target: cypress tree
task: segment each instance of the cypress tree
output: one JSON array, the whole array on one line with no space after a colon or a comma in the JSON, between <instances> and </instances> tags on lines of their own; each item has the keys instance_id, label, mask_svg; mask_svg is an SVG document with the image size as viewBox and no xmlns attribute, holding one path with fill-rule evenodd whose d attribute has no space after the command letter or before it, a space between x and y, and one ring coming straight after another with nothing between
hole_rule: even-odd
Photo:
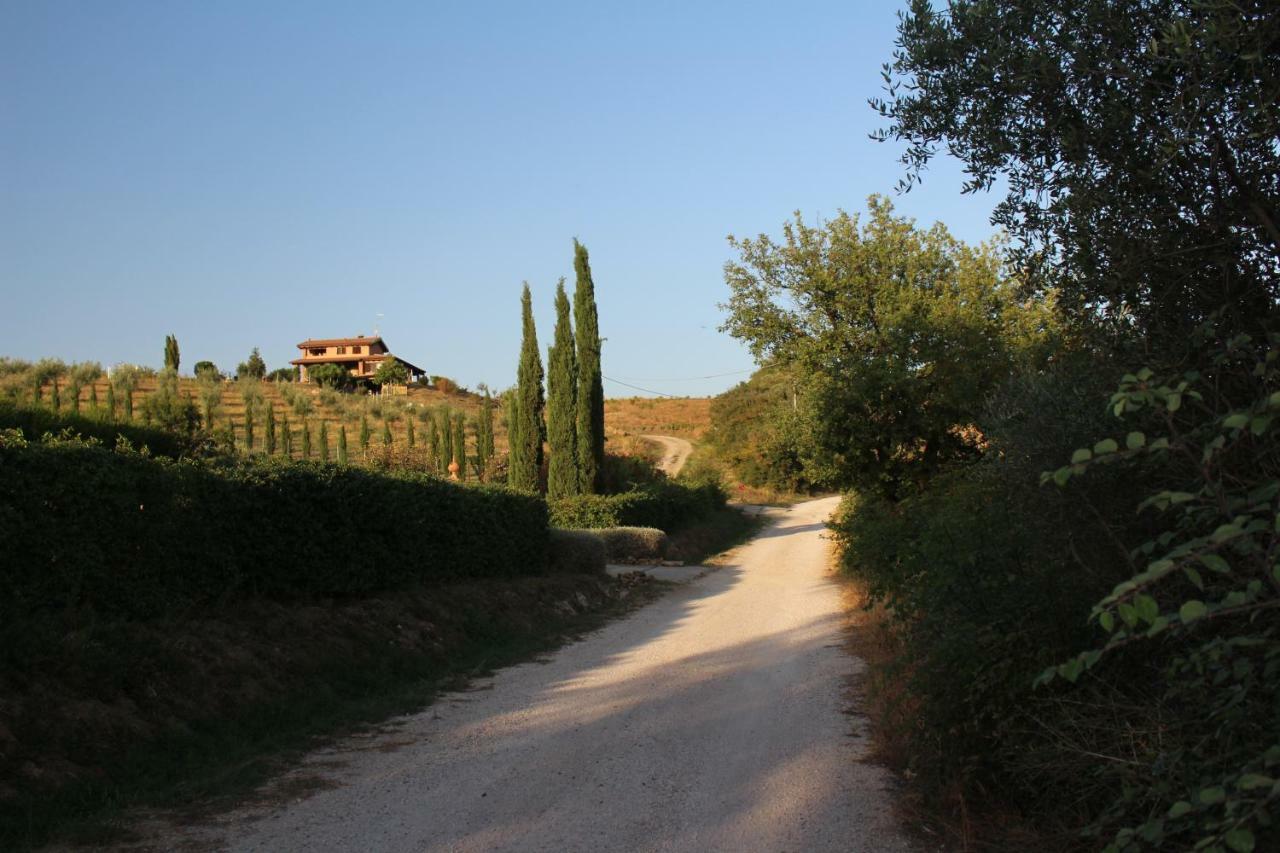
<instances>
[{"instance_id":1,"label":"cypress tree","mask_svg":"<svg viewBox=\"0 0 1280 853\"><path fill-rule=\"evenodd\" d=\"M339 464L347 465L348 459L347 438L344 424L340 424L337 440L337 460Z\"/></svg>"},{"instance_id":2,"label":"cypress tree","mask_svg":"<svg viewBox=\"0 0 1280 853\"><path fill-rule=\"evenodd\" d=\"M285 459L292 459L292 433L287 414L282 417L281 426L281 444L282 454Z\"/></svg>"},{"instance_id":3,"label":"cypress tree","mask_svg":"<svg viewBox=\"0 0 1280 853\"><path fill-rule=\"evenodd\" d=\"M391 430L388 422L384 419L383 423L382 436L382 442L385 448L389 448L391 447L393 439Z\"/></svg>"},{"instance_id":4,"label":"cypress tree","mask_svg":"<svg viewBox=\"0 0 1280 853\"><path fill-rule=\"evenodd\" d=\"M264 447L266 454L270 456L275 454L276 450L276 426L273 408L269 403L266 410L266 418L264 430Z\"/></svg>"},{"instance_id":5,"label":"cypress tree","mask_svg":"<svg viewBox=\"0 0 1280 853\"><path fill-rule=\"evenodd\" d=\"M51 404L53 412L58 413L60 410L61 404L59 386L57 377L55 376L52 383Z\"/></svg>"},{"instance_id":6,"label":"cypress tree","mask_svg":"<svg viewBox=\"0 0 1280 853\"><path fill-rule=\"evenodd\" d=\"M312 444L308 421L304 418L301 427L301 437L302 457L309 460L312 456Z\"/></svg>"},{"instance_id":7,"label":"cypress tree","mask_svg":"<svg viewBox=\"0 0 1280 853\"><path fill-rule=\"evenodd\" d=\"M407 415L406 422L406 440L407 446L411 451L415 446L415 430L413 413L411 412Z\"/></svg>"},{"instance_id":8,"label":"cypress tree","mask_svg":"<svg viewBox=\"0 0 1280 853\"><path fill-rule=\"evenodd\" d=\"M133 400L133 389L131 385L126 385L123 390L124 395L123 404L124 419L128 422L132 422L134 409Z\"/></svg>"},{"instance_id":9,"label":"cypress tree","mask_svg":"<svg viewBox=\"0 0 1280 853\"><path fill-rule=\"evenodd\" d=\"M108 381L106 392L106 400L105 404L108 420L115 420L116 416L117 403L116 398L114 384Z\"/></svg>"},{"instance_id":10,"label":"cypress tree","mask_svg":"<svg viewBox=\"0 0 1280 853\"><path fill-rule=\"evenodd\" d=\"M544 409L543 372L532 311L530 290L526 282L522 294L522 346L517 378L517 386L513 401L509 423L509 468L508 483L513 488L525 491L537 491L543 455L542 443L544 436L543 413Z\"/></svg>"},{"instance_id":11,"label":"cypress tree","mask_svg":"<svg viewBox=\"0 0 1280 853\"><path fill-rule=\"evenodd\" d=\"M428 449L429 457L427 466L438 474L440 469L440 442L437 425L433 416L428 421Z\"/></svg>"},{"instance_id":12,"label":"cypress tree","mask_svg":"<svg viewBox=\"0 0 1280 853\"><path fill-rule=\"evenodd\" d=\"M459 470L459 476L461 480L466 480L466 450L465 427L465 413L458 413L453 420L453 435L452 444L454 461L458 462Z\"/></svg>"},{"instance_id":13,"label":"cypress tree","mask_svg":"<svg viewBox=\"0 0 1280 853\"><path fill-rule=\"evenodd\" d=\"M179 346L175 335L171 334L165 338L164 359L164 369L176 372L179 370L180 358Z\"/></svg>"},{"instance_id":14,"label":"cypress tree","mask_svg":"<svg viewBox=\"0 0 1280 853\"><path fill-rule=\"evenodd\" d=\"M329 462L329 447L327 425L326 421L322 420L320 424L318 439L319 447L319 457L322 462Z\"/></svg>"},{"instance_id":15,"label":"cypress tree","mask_svg":"<svg viewBox=\"0 0 1280 853\"><path fill-rule=\"evenodd\" d=\"M482 471L486 471L490 460L495 454L494 440L493 402L489 391L486 387L477 426L477 448L480 459L480 467Z\"/></svg>"},{"instance_id":16,"label":"cypress tree","mask_svg":"<svg viewBox=\"0 0 1280 853\"><path fill-rule=\"evenodd\" d=\"M448 472L448 467L454 458L452 420L452 411L446 406L437 410L436 415L438 432L440 444L440 457L437 462L437 472L444 477Z\"/></svg>"},{"instance_id":17,"label":"cypress tree","mask_svg":"<svg viewBox=\"0 0 1280 853\"><path fill-rule=\"evenodd\" d=\"M362 415L359 436L359 443L361 448L362 456L367 456L368 448L371 436L371 431L368 422L367 415Z\"/></svg>"},{"instance_id":18,"label":"cypress tree","mask_svg":"<svg viewBox=\"0 0 1280 853\"><path fill-rule=\"evenodd\" d=\"M546 417L549 459L548 464L547 491L548 498L562 498L580 493L579 461L577 450L577 389L578 369L569 303L562 278L558 285L555 302L556 316L553 344L549 349L547 384L547 406Z\"/></svg>"},{"instance_id":19,"label":"cypress tree","mask_svg":"<svg viewBox=\"0 0 1280 853\"><path fill-rule=\"evenodd\" d=\"M254 416L252 407L246 406L244 416L244 429L246 449L251 453L254 446Z\"/></svg>"},{"instance_id":20,"label":"cypress tree","mask_svg":"<svg viewBox=\"0 0 1280 853\"><path fill-rule=\"evenodd\" d=\"M576 281L574 303L578 356L577 435L581 492L598 493L604 458L604 404L601 365L601 344L594 288L587 249L574 239Z\"/></svg>"}]
</instances>

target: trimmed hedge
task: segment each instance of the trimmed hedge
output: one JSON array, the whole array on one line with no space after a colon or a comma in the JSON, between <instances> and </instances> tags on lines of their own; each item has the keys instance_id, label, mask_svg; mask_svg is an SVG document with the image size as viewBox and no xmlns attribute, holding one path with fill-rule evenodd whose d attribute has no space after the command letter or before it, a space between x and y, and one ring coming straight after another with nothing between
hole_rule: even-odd
<instances>
[{"instance_id":1,"label":"trimmed hedge","mask_svg":"<svg viewBox=\"0 0 1280 853\"><path fill-rule=\"evenodd\" d=\"M652 527L671 533L709 516L725 505L726 497L720 486L712 484L689 486L677 483L658 483L617 495L581 495L548 502L553 526L575 529L594 529L616 527Z\"/></svg>"},{"instance_id":2,"label":"trimmed hedge","mask_svg":"<svg viewBox=\"0 0 1280 853\"><path fill-rule=\"evenodd\" d=\"M142 617L254 594L280 599L364 594L424 582L543 574L547 566L548 529L546 504L539 498L496 488L465 488L419 473L386 474L347 466L265 460L211 463L154 459L74 442L32 444L0 439L0 618L54 608L88 606L105 613Z\"/></svg>"},{"instance_id":3,"label":"trimmed hedge","mask_svg":"<svg viewBox=\"0 0 1280 853\"><path fill-rule=\"evenodd\" d=\"M56 414L48 409L20 406L7 401L0 401L0 429L20 429L28 440L35 441L47 432L58 436L66 430L81 437L97 439L109 447L114 447L119 436L123 436L136 448L146 447L152 455L176 458L195 450L197 441L164 430L88 416L65 413Z\"/></svg>"},{"instance_id":4,"label":"trimmed hedge","mask_svg":"<svg viewBox=\"0 0 1280 853\"><path fill-rule=\"evenodd\" d=\"M600 528L596 533L603 541L610 560L660 560L665 557L669 544L668 535L658 528L632 527Z\"/></svg>"},{"instance_id":5,"label":"trimmed hedge","mask_svg":"<svg viewBox=\"0 0 1280 853\"><path fill-rule=\"evenodd\" d=\"M604 572L607 562L607 551L603 539L593 531L554 529L550 530L550 553L549 562L551 571L557 573L589 574Z\"/></svg>"}]
</instances>

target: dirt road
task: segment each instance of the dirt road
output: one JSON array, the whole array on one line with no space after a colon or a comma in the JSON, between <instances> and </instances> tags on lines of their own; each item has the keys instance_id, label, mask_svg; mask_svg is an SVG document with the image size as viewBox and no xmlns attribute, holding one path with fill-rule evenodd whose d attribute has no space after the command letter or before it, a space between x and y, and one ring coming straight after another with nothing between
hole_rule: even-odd
<instances>
[{"instance_id":1,"label":"dirt road","mask_svg":"<svg viewBox=\"0 0 1280 853\"><path fill-rule=\"evenodd\" d=\"M664 454L657 464L658 468L666 473L668 477L674 477L682 469L693 449L692 444L687 440L671 436L653 435L641 435L640 438L663 445Z\"/></svg>"},{"instance_id":2,"label":"dirt road","mask_svg":"<svg viewBox=\"0 0 1280 853\"><path fill-rule=\"evenodd\" d=\"M775 511L774 525L730 556L728 564L539 662L509 668L466 692L444 697L422 713L396 721L383 731L316 753L277 789L295 793L268 798L271 806L244 809L165 841L245 851L884 851L910 849L895 829L883 770L858 761L865 749L859 717L848 715L850 683L861 665L843 650L841 594L828 575L828 547L821 523L836 505L833 498ZM321 790L298 796L307 779L323 778Z\"/></svg>"}]
</instances>

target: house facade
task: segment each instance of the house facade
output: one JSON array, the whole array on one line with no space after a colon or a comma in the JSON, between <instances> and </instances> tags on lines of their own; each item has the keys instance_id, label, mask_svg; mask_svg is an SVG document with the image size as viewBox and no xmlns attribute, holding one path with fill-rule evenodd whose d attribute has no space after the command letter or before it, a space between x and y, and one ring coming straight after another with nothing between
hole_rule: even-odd
<instances>
[{"instance_id":1,"label":"house facade","mask_svg":"<svg viewBox=\"0 0 1280 853\"><path fill-rule=\"evenodd\" d=\"M388 359L399 361L409 371L411 381L426 376L425 371L402 358L392 354L380 336L367 337L362 335L350 338L330 339L310 339L297 344L300 351L299 357L289 363L299 368L299 380L304 383L310 382L309 369L324 364L336 364L342 366L355 380L371 380L382 362Z\"/></svg>"}]
</instances>

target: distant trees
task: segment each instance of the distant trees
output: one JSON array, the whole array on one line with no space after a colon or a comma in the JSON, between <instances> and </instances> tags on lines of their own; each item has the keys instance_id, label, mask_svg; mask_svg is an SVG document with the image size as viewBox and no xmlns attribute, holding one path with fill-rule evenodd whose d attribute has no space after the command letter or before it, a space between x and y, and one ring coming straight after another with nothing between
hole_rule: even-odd
<instances>
[{"instance_id":1,"label":"distant trees","mask_svg":"<svg viewBox=\"0 0 1280 853\"><path fill-rule=\"evenodd\" d=\"M593 281L587 249L575 239L574 243L576 279L574 301L578 371L577 410L577 446L580 487L582 492L593 493L599 492L601 472L604 462L604 402L602 382L601 354L602 350Z\"/></svg>"},{"instance_id":2,"label":"distant trees","mask_svg":"<svg viewBox=\"0 0 1280 853\"><path fill-rule=\"evenodd\" d=\"M265 362L262 358L258 348L254 347L246 361L237 365L236 376L237 380L250 379L261 380L266 376L267 370Z\"/></svg>"},{"instance_id":3,"label":"distant trees","mask_svg":"<svg viewBox=\"0 0 1280 853\"><path fill-rule=\"evenodd\" d=\"M73 366L69 370L69 390L72 400L72 410L78 414L80 410L80 398L83 386L87 384L92 385L103 373L101 365L96 362L84 362Z\"/></svg>"},{"instance_id":4,"label":"distant trees","mask_svg":"<svg viewBox=\"0 0 1280 853\"><path fill-rule=\"evenodd\" d=\"M339 364L329 363L317 365L309 370L308 374L311 381L323 387L339 390L343 390L351 387L353 380L348 370Z\"/></svg>"},{"instance_id":5,"label":"distant trees","mask_svg":"<svg viewBox=\"0 0 1280 853\"><path fill-rule=\"evenodd\" d=\"M538 347L529 286L525 282L521 298L522 312L522 346L517 378L517 386L508 409L509 466L508 483L512 488L528 491L538 491L539 475L543 459L544 422L543 415L545 404L543 386L543 368Z\"/></svg>"},{"instance_id":6,"label":"distant trees","mask_svg":"<svg viewBox=\"0 0 1280 853\"><path fill-rule=\"evenodd\" d=\"M180 363L180 352L178 342L175 335L171 334L166 336L165 340L163 361L165 370L172 371L176 373L179 369Z\"/></svg>"},{"instance_id":7,"label":"distant trees","mask_svg":"<svg viewBox=\"0 0 1280 853\"><path fill-rule=\"evenodd\" d=\"M392 385L402 385L407 383L409 378L409 372L403 363L393 357L389 357L380 362L374 374L373 381L377 386Z\"/></svg>"},{"instance_id":8,"label":"distant trees","mask_svg":"<svg viewBox=\"0 0 1280 853\"><path fill-rule=\"evenodd\" d=\"M295 382L299 380L299 368L295 366L278 368L267 373L265 378L269 381L278 382Z\"/></svg>"},{"instance_id":9,"label":"distant trees","mask_svg":"<svg viewBox=\"0 0 1280 853\"><path fill-rule=\"evenodd\" d=\"M141 369L133 365L118 365L112 370L111 385L121 397L124 420L132 422L134 415L133 395L137 388L142 375Z\"/></svg>"},{"instance_id":10,"label":"distant trees","mask_svg":"<svg viewBox=\"0 0 1280 853\"><path fill-rule=\"evenodd\" d=\"M577 438L578 390L578 365L569 303L562 278L557 286L555 304L557 317L554 332L554 342L549 351L549 368L547 380L547 413L548 463L547 494L549 498L567 497L579 493L581 488L580 463Z\"/></svg>"},{"instance_id":11,"label":"distant trees","mask_svg":"<svg viewBox=\"0 0 1280 853\"><path fill-rule=\"evenodd\" d=\"M220 380L222 376L215 363L207 360L203 360L196 363L194 367L194 374L197 379L205 379Z\"/></svg>"}]
</instances>

